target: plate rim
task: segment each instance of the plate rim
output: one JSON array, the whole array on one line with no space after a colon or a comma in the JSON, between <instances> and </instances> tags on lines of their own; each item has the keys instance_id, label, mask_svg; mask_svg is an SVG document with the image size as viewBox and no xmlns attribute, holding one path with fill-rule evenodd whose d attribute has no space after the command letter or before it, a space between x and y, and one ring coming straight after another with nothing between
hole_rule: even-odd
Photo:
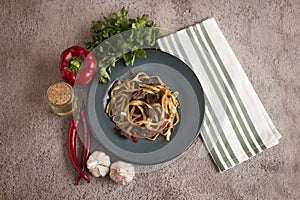
<instances>
[{"instance_id":1,"label":"plate rim","mask_svg":"<svg viewBox=\"0 0 300 200\"><path fill-rule=\"evenodd\" d=\"M175 155L171 156L167 159L157 162L141 162L135 163L137 162L128 161L128 159L125 159L120 156L116 155L113 151L111 151L104 146L108 146L107 145L103 145L103 142L99 141L100 140L94 130L95 126L89 118L93 113L96 117L99 125L99 123L95 109L90 109L95 107L95 101L92 100L95 99L96 93L91 97L90 92L93 88L93 85L94 85L94 89L97 89L99 83L97 84L91 84L95 81L93 79L89 85L87 96L87 119L90 130L93 135L97 141L103 149L109 152L109 155L113 154L113 156L118 157L122 160L129 162L133 164L142 165L152 165L159 164L170 161L171 160L179 156L188 150L190 147L194 142L199 135L201 130L201 128L203 125L205 110L205 104L204 91L201 83L198 77L192 68L190 67L183 61L179 58L173 55L166 52L162 51L159 49L145 49L146 53L150 51L161 52L159 53L165 54L170 57L172 57L180 62L184 65L186 66L186 68L192 72L193 76L195 76L198 86L200 86L202 93L201 97L202 103L203 104L199 103L199 108L201 107L200 113L200 117L197 129L195 135L189 143L188 145L185 145L182 152ZM99 73L98 73L92 78L95 79L99 80ZM141 153L129 152L132 154L149 154L147 153ZM126 151L117 146L118 145L115 145L116 147L121 149L121 150ZM109 84L108 89L112 84L108 83L106 84ZM159 149L154 151L148 153L152 153L159 150ZM193 85L192 87L196 94L196 92L194 88ZM133 68L129 68L129 69L125 71L128 71ZM196 99L199 99L198 95ZM190 81L189 82L192 86L191 82ZM113 81L110 82L113 83ZM147 59L146 57L145 60ZM145 61L144 64L146 63ZM101 129L101 124L100 127Z\"/></svg>"}]
</instances>

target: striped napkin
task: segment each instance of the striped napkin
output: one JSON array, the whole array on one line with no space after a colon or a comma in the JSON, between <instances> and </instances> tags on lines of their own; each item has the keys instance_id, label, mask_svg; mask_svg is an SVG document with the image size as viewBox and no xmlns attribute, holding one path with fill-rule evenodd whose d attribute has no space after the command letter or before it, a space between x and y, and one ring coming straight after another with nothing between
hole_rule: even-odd
<instances>
[{"instance_id":1,"label":"striped napkin","mask_svg":"<svg viewBox=\"0 0 300 200\"><path fill-rule=\"evenodd\" d=\"M158 44L161 50L177 57L183 61L194 71L203 87L205 95L205 113L203 125L200 133L208 150L220 171L224 171L252 157L266 149L276 145L281 136L275 127L258 97L235 55L218 26L214 18L213 18L164 37L158 40Z\"/></svg>"}]
</instances>

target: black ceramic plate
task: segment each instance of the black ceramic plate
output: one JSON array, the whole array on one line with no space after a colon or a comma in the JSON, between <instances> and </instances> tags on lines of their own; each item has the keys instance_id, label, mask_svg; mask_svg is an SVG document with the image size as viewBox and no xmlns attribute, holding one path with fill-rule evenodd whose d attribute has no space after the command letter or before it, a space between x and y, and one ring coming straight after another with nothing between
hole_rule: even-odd
<instances>
[{"instance_id":1,"label":"black ceramic plate","mask_svg":"<svg viewBox=\"0 0 300 200\"><path fill-rule=\"evenodd\" d=\"M137 58L133 67L125 67L122 62L118 62L111 75L111 83L105 84L98 83L99 78L99 74L95 76L90 85L87 100L88 121L92 133L106 153L117 159L135 164L146 165L158 164L172 159L183 153L193 142L198 135L202 124L204 112L204 96L202 88L196 76L193 72L187 65L177 58L169 54L156 50L147 50L147 58ZM126 139L120 136L115 129L115 125L105 113L105 108L108 97L108 92L114 81L119 79L128 73L129 69L135 72L144 72L149 75L158 75L167 86L173 91L179 91L178 99L180 104L179 114L180 118L180 123L174 127L174 132L172 133L170 141L166 141L163 136L159 136L154 142L143 138L140 138L138 143L134 143L131 139Z\"/></svg>"}]
</instances>

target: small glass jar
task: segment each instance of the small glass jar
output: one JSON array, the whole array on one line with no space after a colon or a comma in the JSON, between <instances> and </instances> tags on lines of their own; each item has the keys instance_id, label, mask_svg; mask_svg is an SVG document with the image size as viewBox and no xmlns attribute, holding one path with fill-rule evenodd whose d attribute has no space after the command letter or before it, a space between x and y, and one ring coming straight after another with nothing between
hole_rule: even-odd
<instances>
[{"instance_id":1,"label":"small glass jar","mask_svg":"<svg viewBox=\"0 0 300 200\"><path fill-rule=\"evenodd\" d=\"M51 108L54 113L60 116L64 116L72 114L72 104L74 96L72 86L65 82L58 82L53 84L48 88L47 92L47 96L49 104Z\"/></svg>"}]
</instances>

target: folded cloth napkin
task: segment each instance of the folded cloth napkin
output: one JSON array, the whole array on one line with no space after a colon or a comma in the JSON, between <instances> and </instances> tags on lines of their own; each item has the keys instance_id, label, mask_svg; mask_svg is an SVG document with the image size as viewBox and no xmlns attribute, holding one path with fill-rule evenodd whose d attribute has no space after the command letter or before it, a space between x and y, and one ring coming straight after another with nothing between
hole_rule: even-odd
<instances>
[{"instance_id":1,"label":"folded cloth napkin","mask_svg":"<svg viewBox=\"0 0 300 200\"><path fill-rule=\"evenodd\" d=\"M158 40L158 44L161 50L177 57L183 61L194 71L203 87L205 95L205 113L203 125L200 133L207 148L210 154L220 171L224 171L252 157L266 149L276 145L281 136L275 127L258 97L235 55L218 26L214 18L213 18L164 37Z\"/></svg>"}]
</instances>

